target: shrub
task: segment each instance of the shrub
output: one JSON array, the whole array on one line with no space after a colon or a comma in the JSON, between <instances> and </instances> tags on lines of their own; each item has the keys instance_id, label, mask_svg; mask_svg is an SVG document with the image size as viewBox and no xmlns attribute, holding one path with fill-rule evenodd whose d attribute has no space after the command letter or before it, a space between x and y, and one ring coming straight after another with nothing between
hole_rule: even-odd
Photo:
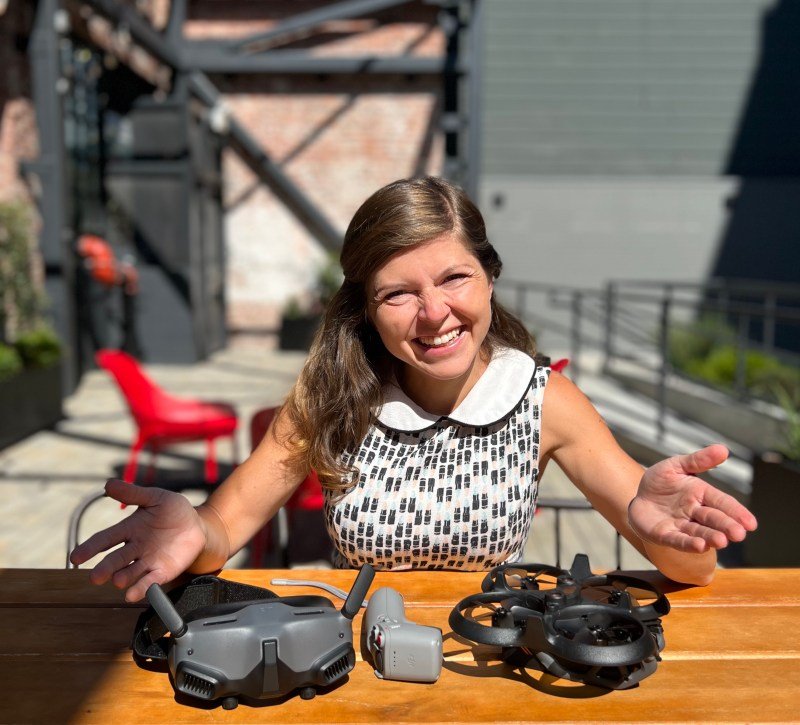
<instances>
[{"instance_id":1,"label":"shrub","mask_svg":"<svg viewBox=\"0 0 800 725\"><path fill-rule=\"evenodd\" d=\"M45 299L40 286L34 283L33 276L34 264L31 249L33 234L30 208L20 202L0 203L0 294L0 339L13 338L16 333L32 329L40 322L45 305Z\"/></svg>"},{"instance_id":2,"label":"shrub","mask_svg":"<svg viewBox=\"0 0 800 725\"><path fill-rule=\"evenodd\" d=\"M675 369L697 379L726 390L732 390L737 383L739 361L734 331L724 320L718 317L705 317L692 324L670 331L669 361ZM793 366L787 365L771 355L755 350L747 350L744 355L744 385L750 394L775 402L781 402L776 391L779 386L792 399L800 400L800 370Z\"/></svg>"},{"instance_id":3,"label":"shrub","mask_svg":"<svg viewBox=\"0 0 800 725\"><path fill-rule=\"evenodd\" d=\"M716 348L735 345L736 334L723 318L717 315L707 315L688 325L674 328L670 331L669 344L669 353L670 363L680 371L706 359Z\"/></svg>"},{"instance_id":4,"label":"shrub","mask_svg":"<svg viewBox=\"0 0 800 725\"><path fill-rule=\"evenodd\" d=\"M0 343L0 381L6 380L18 374L23 369L23 364L19 354L15 348L4 343Z\"/></svg>"},{"instance_id":5,"label":"shrub","mask_svg":"<svg viewBox=\"0 0 800 725\"><path fill-rule=\"evenodd\" d=\"M61 345L55 333L49 328L42 326L18 337L15 343L15 347L23 363L26 368L44 368L55 364L61 356Z\"/></svg>"}]
</instances>

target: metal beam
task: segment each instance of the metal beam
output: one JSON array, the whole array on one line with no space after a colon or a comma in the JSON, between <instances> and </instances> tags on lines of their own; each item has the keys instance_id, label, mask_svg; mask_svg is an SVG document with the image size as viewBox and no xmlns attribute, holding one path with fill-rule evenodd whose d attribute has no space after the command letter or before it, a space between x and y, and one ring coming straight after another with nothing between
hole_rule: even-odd
<instances>
[{"instance_id":1,"label":"metal beam","mask_svg":"<svg viewBox=\"0 0 800 725\"><path fill-rule=\"evenodd\" d=\"M312 29L328 21L358 17L380 11L390 7L407 4L410 0L347 0L336 3L330 3L318 9L296 15L285 21L279 23L269 31L263 33L255 34L244 39L240 39L229 44L230 49L240 52L244 51L250 46L259 44L271 44L277 41Z\"/></svg>"},{"instance_id":2,"label":"metal beam","mask_svg":"<svg viewBox=\"0 0 800 725\"><path fill-rule=\"evenodd\" d=\"M58 0L40 0L37 7L28 50L31 62L32 95L36 114L39 150L38 159L25 165L24 170L37 174L42 192L36 199L43 222L39 236L39 245L47 270L59 270L51 278L56 277L60 298L53 300L59 312L57 323L59 334L72 353L64 356L63 380L65 394L74 390L80 375L76 359L78 352L78 333L74 283L74 231L69 225L64 161L63 120L62 100L59 91L65 81L61 76L59 57L59 39L55 30L55 21L59 8Z\"/></svg>"},{"instance_id":3,"label":"metal beam","mask_svg":"<svg viewBox=\"0 0 800 725\"><path fill-rule=\"evenodd\" d=\"M468 113L469 123L466 129L467 140L465 149L467 166L465 189L473 200L478 203L480 190L479 185L482 159L483 81L483 51L484 5L483 0L471 0L468 34L469 71L465 81L468 87Z\"/></svg>"},{"instance_id":4,"label":"metal beam","mask_svg":"<svg viewBox=\"0 0 800 725\"><path fill-rule=\"evenodd\" d=\"M285 175L280 167L272 161L260 145L242 125L233 118L228 118L228 143L234 148L253 171L271 188L273 192L326 248L337 251L341 248L343 236L296 185ZM202 73L196 72L191 74L189 81L190 91L212 108L221 102L221 95L210 80Z\"/></svg>"},{"instance_id":5,"label":"metal beam","mask_svg":"<svg viewBox=\"0 0 800 725\"><path fill-rule=\"evenodd\" d=\"M184 38L183 29L187 16L187 0L171 0L169 10L169 16L165 33L168 42L174 45L182 43Z\"/></svg>"},{"instance_id":6,"label":"metal beam","mask_svg":"<svg viewBox=\"0 0 800 725\"><path fill-rule=\"evenodd\" d=\"M159 60L177 70L184 70L184 65L181 60L179 46L175 46L163 35L153 27L151 23L131 6L121 3L117 0L85 0L89 5L119 26L126 26L135 42Z\"/></svg>"},{"instance_id":7,"label":"metal beam","mask_svg":"<svg viewBox=\"0 0 800 725\"><path fill-rule=\"evenodd\" d=\"M254 74L267 74L346 75L367 74L384 75L388 74L405 75L439 75L444 71L445 61L442 57L381 56L343 57L325 57L315 56L306 51L286 50L254 55L233 54L218 42L210 41L184 42L182 56L186 66L207 73Z\"/></svg>"}]
</instances>

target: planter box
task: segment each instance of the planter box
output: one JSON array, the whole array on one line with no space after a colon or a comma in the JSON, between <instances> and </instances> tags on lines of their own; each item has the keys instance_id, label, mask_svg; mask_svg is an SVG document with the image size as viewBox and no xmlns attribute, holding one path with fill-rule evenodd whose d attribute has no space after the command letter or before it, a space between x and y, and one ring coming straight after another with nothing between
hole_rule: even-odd
<instances>
[{"instance_id":1,"label":"planter box","mask_svg":"<svg viewBox=\"0 0 800 725\"><path fill-rule=\"evenodd\" d=\"M800 463L786 460L780 454L766 453L753 459L753 484L749 508L758 519L759 527L746 538L744 544L744 562L750 566L773 567L800 567L800 544L798 540L798 513L800 509Z\"/></svg>"},{"instance_id":2,"label":"planter box","mask_svg":"<svg viewBox=\"0 0 800 725\"><path fill-rule=\"evenodd\" d=\"M283 318L282 321L279 336L279 347L283 350L300 350L307 351L309 350L315 334L321 322L321 315L300 316L302 317Z\"/></svg>"},{"instance_id":3,"label":"planter box","mask_svg":"<svg viewBox=\"0 0 800 725\"><path fill-rule=\"evenodd\" d=\"M44 428L52 426L62 418L62 402L61 365L57 364L46 368L25 370L8 380L0 381L0 448L7 446Z\"/></svg>"}]
</instances>

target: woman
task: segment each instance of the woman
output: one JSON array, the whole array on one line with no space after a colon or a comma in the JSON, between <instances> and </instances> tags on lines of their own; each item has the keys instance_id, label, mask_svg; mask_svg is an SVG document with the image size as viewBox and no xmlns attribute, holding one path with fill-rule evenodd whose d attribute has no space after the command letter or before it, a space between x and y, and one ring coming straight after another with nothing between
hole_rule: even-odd
<instances>
[{"instance_id":1,"label":"woman","mask_svg":"<svg viewBox=\"0 0 800 725\"><path fill-rule=\"evenodd\" d=\"M717 550L756 528L754 516L736 501L695 476L723 462L729 452L720 444L643 469L620 449L592 405L568 379L534 362L534 342L520 322L494 300L493 286L502 262L487 239L482 215L461 190L438 178L396 181L373 194L356 213L346 233L341 259L345 282L331 302L304 369L269 433L245 463L202 505L194 509L180 494L109 481L106 492L117 500L140 507L129 518L91 537L71 554L76 565L118 544L91 572L94 583L111 580L132 601L142 598L149 584L171 580L186 569L199 573L217 570L274 515L313 467L326 490L326 516L340 565L357 566L366 561L385 568L424 567L482 569L519 558L530 527L540 474L552 458L602 515L667 576L686 583L705 584L712 580Z\"/></svg>"}]
</instances>

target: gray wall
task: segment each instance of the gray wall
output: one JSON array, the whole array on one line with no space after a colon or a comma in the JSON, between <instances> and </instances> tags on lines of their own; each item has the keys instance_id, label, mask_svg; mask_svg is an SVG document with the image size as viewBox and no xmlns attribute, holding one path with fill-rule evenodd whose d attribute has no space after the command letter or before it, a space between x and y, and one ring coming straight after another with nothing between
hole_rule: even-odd
<instances>
[{"instance_id":1,"label":"gray wall","mask_svg":"<svg viewBox=\"0 0 800 725\"><path fill-rule=\"evenodd\" d=\"M638 278L700 280L714 275L800 281L800 72L800 3L783 0L486 0L485 61L481 203L491 236L506 264L506 277L569 285L601 286L609 278Z\"/></svg>"}]
</instances>

